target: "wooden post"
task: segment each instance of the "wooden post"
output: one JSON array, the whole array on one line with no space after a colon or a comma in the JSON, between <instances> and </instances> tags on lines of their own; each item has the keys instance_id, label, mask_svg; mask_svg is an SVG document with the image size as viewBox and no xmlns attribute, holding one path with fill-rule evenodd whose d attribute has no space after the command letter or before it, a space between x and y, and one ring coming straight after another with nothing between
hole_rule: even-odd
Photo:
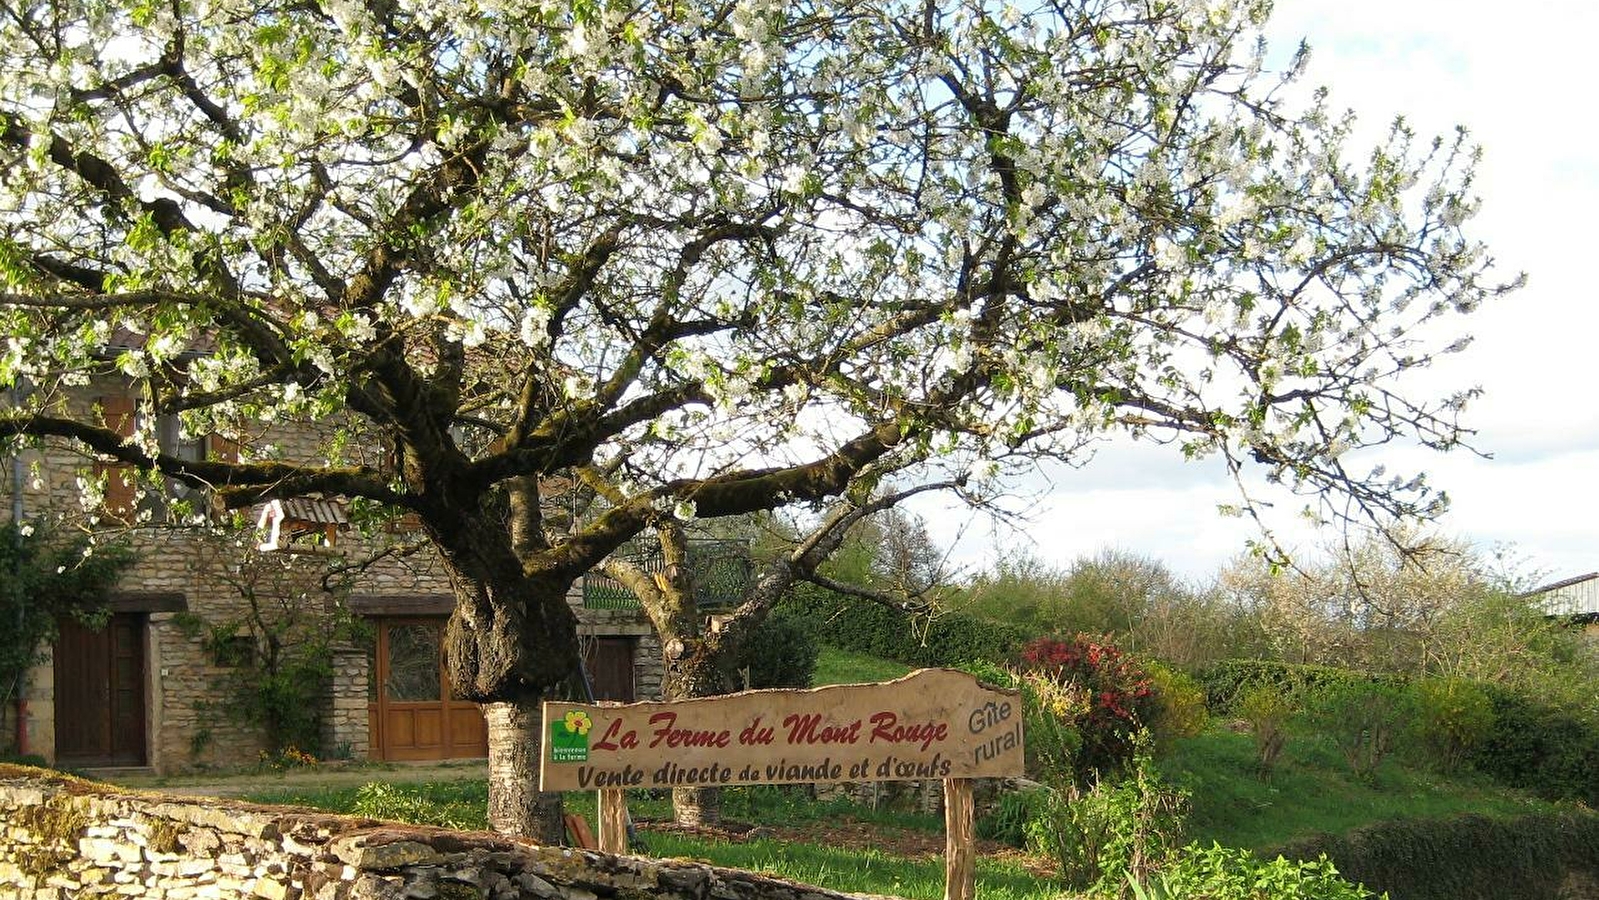
<instances>
[{"instance_id":1,"label":"wooden post","mask_svg":"<svg viewBox=\"0 0 1599 900\"><path fill-rule=\"evenodd\" d=\"M598 823L599 831L598 840L600 852L623 855L628 850L627 823L628 814L625 791L621 789L600 789L598 793Z\"/></svg>"},{"instance_id":2,"label":"wooden post","mask_svg":"<svg viewBox=\"0 0 1599 900\"><path fill-rule=\"evenodd\" d=\"M972 780L964 778L944 779L946 834L946 885L945 900L975 900L975 858L974 809Z\"/></svg>"}]
</instances>

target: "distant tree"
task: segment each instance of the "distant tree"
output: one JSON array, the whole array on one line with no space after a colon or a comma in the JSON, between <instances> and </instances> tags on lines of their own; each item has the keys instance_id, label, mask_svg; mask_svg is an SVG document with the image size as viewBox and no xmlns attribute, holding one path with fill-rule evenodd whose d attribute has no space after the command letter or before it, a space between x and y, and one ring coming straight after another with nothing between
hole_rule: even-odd
<instances>
[{"instance_id":1,"label":"distant tree","mask_svg":"<svg viewBox=\"0 0 1599 900\"><path fill-rule=\"evenodd\" d=\"M1478 554L1463 542L1403 531L1397 543L1383 535L1370 535L1356 543L1326 548L1321 561L1279 571L1257 558L1241 557L1229 565L1220 576L1220 585L1238 604L1254 610L1277 655L1289 661L1323 663L1413 673L1444 671L1458 666L1459 636L1466 611L1480 607L1485 599L1498 591Z\"/></svg>"},{"instance_id":2,"label":"distant tree","mask_svg":"<svg viewBox=\"0 0 1599 900\"><path fill-rule=\"evenodd\" d=\"M229 0L192 4L23 0L0 13L0 329L0 387L33 387L0 417L0 439L60 441L201 488L233 507L314 491L415 514L458 591L446 642L452 683L485 707L492 734L490 820L501 831L549 830L534 803L539 700L579 659L567 587L636 535L689 521L847 498L851 516L909 466L950 460L933 484L1017 455L1068 455L1109 432L1164 441L1187 458L1218 457L1235 473L1250 465L1294 491L1343 497L1333 509L1380 518L1437 512L1442 501L1424 482L1350 469L1347 452L1402 439L1446 449L1464 438L1457 420L1473 389L1424 398L1397 377L1464 343L1436 323L1501 294L1484 248L1466 233L1476 152L1464 136L1420 144L1401 123L1372 151L1351 147L1352 121L1317 99L1300 111L1284 100L1284 78L1262 76L1264 0L1207 6L1151 0L1009 6L846 1L835 4L415 4ZM312 458L185 459L164 451L147 425L128 440L103 417L64 409L64 392L110 373L138 383L141 424L179 415L191 435L216 431L249 447L253 422L315 419L333 435ZM597 516L559 528L544 520L543 493L556 473L571 473L606 500ZM695 625L674 663L688 677L710 665L709 636ZM810 567L828 538L799 545L770 585ZM757 603L725 633L736 637L766 608Z\"/></svg>"}]
</instances>

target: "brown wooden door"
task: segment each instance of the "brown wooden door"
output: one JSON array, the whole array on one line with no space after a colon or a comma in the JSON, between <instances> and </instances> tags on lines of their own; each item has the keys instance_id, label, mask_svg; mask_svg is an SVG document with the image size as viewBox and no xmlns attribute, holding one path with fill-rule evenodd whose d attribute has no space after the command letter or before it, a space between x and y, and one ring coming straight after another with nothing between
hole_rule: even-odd
<instances>
[{"instance_id":1,"label":"brown wooden door","mask_svg":"<svg viewBox=\"0 0 1599 900\"><path fill-rule=\"evenodd\" d=\"M369 675L373 686L368 718L377 757L387 760L412 760L485 757L487 753L486 725L477 704L454 699L441 656L441 640L445 618L378 619L375 653Z\"/></svg>"},{"instance_id":2,"label":"brown wooden door","mask_svg":"<svg viewBox=\"0 0 1599 900\"><path fill-rule=\"evenodd\" d=\"M95 632L72 620L62 620L54 651L56 763L82 767L105 766L139 766L146 765L144 616L139 614L114 614L104 628Z\"/></svg>"},{"instance_id":3,"label":"brown wooden door","mask_svg":"<svg viewBox=\"0 0 1599 900\"><path fill-rule=\"evenodd\" d=\"M633 660L635 644L634 639L623 637L598 637L585 641L585 665L595 700L610 700L626 702L633 702L636 698Z\"/></svg>"}]
</instances>

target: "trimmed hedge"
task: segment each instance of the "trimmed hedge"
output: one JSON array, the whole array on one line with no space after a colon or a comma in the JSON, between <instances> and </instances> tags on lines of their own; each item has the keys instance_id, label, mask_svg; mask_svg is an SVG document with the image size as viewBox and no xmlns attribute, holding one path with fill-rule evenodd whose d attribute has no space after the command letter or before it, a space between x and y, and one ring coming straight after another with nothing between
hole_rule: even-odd
<instances>
[{"instance_id":1,"label":"trimmed hedge","mask_svg":"<svg viewBox=\"0 0 1599 900\"><path fill-rule=\"evenodd\" d=\"M1325 853L1343 877L1376 891L1386 891L1395 900L1557 900L1599 896L1599 815L1588 813L1560 813L1498 819L1472 814L1440 819L1406 819L1381 822L1337 836L1324 835L1298 840L1262 854L1268 857L1279 854L1289 859L1315 859Z\"/></svg>"},{"instance_id":2,"label":"trimmed hedge","mask_svg":"<svg viewBox=\"0 0 1599 900\"><path fill-rule=\"evenodd\" d=\"M945 613L931 619L908 615L876 603L840 597L830 592L807 587L796 590L781 607L786 615L802 621L819 642L893 660L914 666L954 666L975 661L1001 662L1012 659L1021 645L1036 635L1016 626L979 619L959 613Z\"/></svg>"},{"instance_id":3,"label":"trimmed hedge","mask_svg":"<svg viewBox=\"0 0 1599 900\"><path fill-rule=\"evenodd\" d=\"M1288 663L1272 660L1235 659L1220 661L1201 670L1196 677L1206 696L1206 705L1214 715L1230 715L1234 713L1233 705L1245 692L1258 687L1272 687L1291 696L1307 696L1320 687L1335 684L1343 685L1367 682L1398 684L1405 680L1398 676L1326 666Z\"/></svg>"},{"instance_id":4,"label":"trimmed hedge","mask_svg":"<svg viewBox=\"0 0 1599 900\"><path fill-rule=\"evenodd\" d=\"M749 636L734 662L735 668L749 670L750 688L803 688L811 685L819 654L819 647L808 626L808 622L780 612L768 616Z\"/></svg>"},{"instance_id":5,"label":"trimmed hedge","mask_svg":"<svg viewBox=\"0 0 1599 900\"><path fill-rule=\"evenodd\" d=\"M1485 737L1466 753L1467 763L1497 781L1553 799L1579 799L1592 806L1599 806L1599 725L1561 708L1497 685L1484 685L1493 707L1494 724Z\"/></svg>"}]
</instances>

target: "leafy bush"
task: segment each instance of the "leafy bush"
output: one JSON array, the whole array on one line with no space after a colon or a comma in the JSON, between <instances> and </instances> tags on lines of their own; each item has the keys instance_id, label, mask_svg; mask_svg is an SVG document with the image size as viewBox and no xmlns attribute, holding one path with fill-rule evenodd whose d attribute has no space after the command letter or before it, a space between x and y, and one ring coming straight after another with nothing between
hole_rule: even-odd
<instances>
[{"instance_id":1,"label":"leafy bush","mask_svg":"<svg viewBox=\"0 0 1599 900\"><path fill-rule=\"evenodd\" d=\"M1593 762L1599 758L1599 724L1579 713L1532 698L1508 688L1488 684L1483 687L1491 702L1494 725L1481 741L1467 751L1466 758L1473 767L1504 784L1525 789L1551 799L1579 799L1591 805L1599 805L1599 766Z\"/></svg>"},{"instance_id":2,"label":"leafy bush","mask_svg":"<svg viewBox=\"0 0 1599 900\"><path fill-rule=\"evenodd\" d=\"M1207 849L1193 844L1182 849L1167 869L1145 883L1129 875L1135 897L1141 900L1190 900L1197 897L1206 900L1367 900L1374 895L1362 886L1346 881L1325 857L1309 862L1293 861L1280 856L1265 861L1246 850L1213 845Z\"/></svg>"},{"instance_id":3,"label":"leafy bush","mask_svg":"<svg viewBox=\"0 0 1599 900\"><path fill-rule=\"evenodd\" d=\"M1204 730L1208 720L1204 691L1192 676L1161 663L1154 662L1147 668L1154 701L1150 720L1147 724L1154 736L1156 749L1163 749L1176 739L1196 736Z\"/></svg>"},{"instance_id":4,"label":"leafy bush","mask_svg":"<svg viewBox=\"0 0 1599 900\"><path fill-rule=\"evenodd\" d=\"M1023 674L1038 674L1077 694L1077 701L1064 711L1083 742L1074 762L1078 784L1091 783L1096 773L1108 773L1132 758L1135 738L1153 716L1155 704L1150 678L1134 660L1116 647L1082 634L1068 639L1048 637L1031 641L1022 648L1019 665Z\"/></svg>"},{"instance_id":5,"label":"leafy bush","mask_svg":"<svg viewBox=\"0 0 1599 900\"><path fill-rule=\"evenodd\" d=\"M1384 759L1395 750L1414 717L1415 703L1413 694L1402 685L1373 682L1329 682L1318 686L1306 699L1306 716L1316 730L1332 739L1357 778L1370 782Z\"/></svg>"},{"instance_id":6,"label":"leafy bush","mask_svg":"<svg viewBox=\"0 0 1599 900\"><path fill-rule=\"evenodd\" d=\"M1198 673L1197 680L1205 692L1207 706L1214 715L1236 715L1236 703L1249 689L1269 685L1289 697L1309 697L1325 686L1376 681L1398 683L1397 677L1327 666L1295 664L1271 660L1246 659L1242 660L1226 660L1207 667Z\"/></svg>"},{"instance_id":7,"label":"leafy bush","mask_svg":"<svg viewBox=\"0 0 1599 900\"><path fill-rule=\"evenodd\" d=\"M1469 752L1484 741L1492 731L1494 723L1493 704L1483 686L1460 678L1436 677L1422 680L1413 685L1416 702L1417 719L1415 725L1419 742L1425 747L1431 760L1444 772L1454 773L1463 765Z\"/></svg>"},{"instance_id":8,"label":"leafy bush","mask_svg":"<svg viewBox=\"0 0 1599 900\"><path fill-rule=\"evenodd\" d=\"M1472 814L1440 819L1404 819L1381 822L1340 835L1322 835L1295 841L1277 849L1288 858L1328 857L1345 876L1404 900L1558 900L1594 896L1593 889L1599 882L1599 817L1591 813L1565 813L1493 818Z\"/></svg>"},{"instance_id":9,"label":"leafy bush","mask_svg":"<svg viewBox=\"0 0 1599 900\"><path fill-rule=\"evenodd\" d=\"M894 660L913 666L955 666L974 661L1000 662L1012 658L1016 649L1031 636L1021 628L944 611L933 617L908 615L878 604L855 601L808 585L796 590L784 603L782 611L799 620L817 640L835 646Z\"/></svg>"},{"instance_id":10,"label":"leafy bush","mask_svg":"<svg viewBox=\"0 0 1599 900\"><path fill-rule=\"evenodd\" d=\"M1161 868L1181 842L1182 824L1188 801L1186 793L1165 783L1149 757L1146 732L1139 753L1121 777L1103 779L1085 792L1072 787L1050 791L1026 826L1029 847L1056 859L1063 879L1072 887L1117 894L1128 873L1142 877Z\"/></svg>"},{"instance_id":11,"label":"leafy bush","mask_svg":"<svg viewBox=\"0 0 1599 900\"><path fill-rule=\"evenodd\" d=\"M1294 700L1283 690L1274 684L1261 684L1248 689L1235 704L1236 714L1249 723L1257 755L1257 776L1264 781L1270 780L1276 762L1286 745L1289 724L1295 712Z\"/></svg>"},{"instance_id":12,"label":"leafy bush","mask_svg":"<svg viewBox=\"0 0 1599 900\"><path fill-rule=\"evenodd\" d=\"M739 670L748 670L750 688L807 687L811 685L819 653L819 645L804 622L781 612L767 617L747 638L734 664Z\"/></svg>"}]
</instances>

